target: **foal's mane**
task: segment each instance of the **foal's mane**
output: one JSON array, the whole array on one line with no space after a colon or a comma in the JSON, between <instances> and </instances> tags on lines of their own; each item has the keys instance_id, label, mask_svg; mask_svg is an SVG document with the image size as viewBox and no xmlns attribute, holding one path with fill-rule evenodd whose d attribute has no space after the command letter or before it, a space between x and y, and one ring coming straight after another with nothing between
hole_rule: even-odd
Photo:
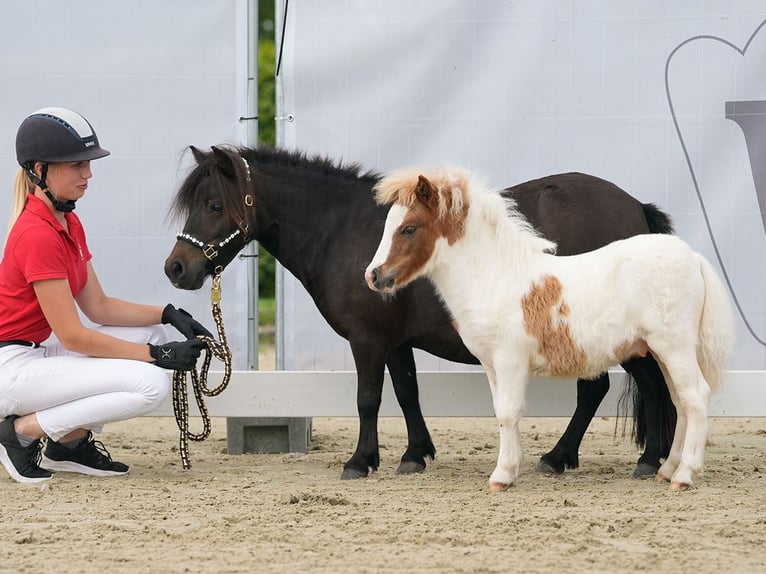
<instances>
[{"instance_id":1,"label":"foal's mane","mask_svg":"<svg viewBox=\"0 0 766 574\"><path fill-rule=\"evenodd\" d=\"M389 174L378 182L374 189L376 201L380 204L396 203L409 208L416 202L420 177L424 176L437 195L437 219L453 218L462 216L467 209L469 203L467 195L472 183L470 174L463 170L447 166L436 170L426 170L415 167L400 169Z\"/></svg>"},{"instance_id":2,"label":"foal's mane","mask_svg":"<svg viewBox=\"0 0 766 574\"><path fill-rule=\"evenodd\" d=\"M453 166L446 166L441 168L431 169L413 167L394 171L382 178L374 188L376 201L380 204L396 203L408 208L417 202L420 178L424 176L437 196L437 219L461 222L467 217L469 209L477 213L482 220L488 223L495 229L495 233L528 237L527 244L531 250L555 252L555 244L542 237L518 209L514 199L489 190L483 180L469 171Z\"/></svg>"}]
</instances>

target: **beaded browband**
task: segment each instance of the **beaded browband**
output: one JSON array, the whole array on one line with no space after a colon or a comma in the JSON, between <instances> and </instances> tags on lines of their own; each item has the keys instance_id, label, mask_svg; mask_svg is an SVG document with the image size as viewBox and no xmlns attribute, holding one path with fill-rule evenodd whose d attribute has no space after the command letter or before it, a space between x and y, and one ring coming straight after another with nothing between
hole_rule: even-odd
<instances>
[{"instance_id":1,"label":"beaded browband","mask_svg":"<svg viewBox=\"0 0 766 574\"><path fill-rule=\"evenodd\" d=\"M212 262L219 255L219 249L223 248L235 238L243 233L241 229L238 228L228 236L216 244L208 243L207 244L190 234L186 233L181 233L177 235L177 239L185 241L201 249L205 257ZM240 158L244 164L247 182L251 182L250 167L246 159L240 156ZM253 197L250 193L244 195L244 204L250 208L253 204ZM245 236L245 243L247 239Z\"/></svg>"}]
</instances>

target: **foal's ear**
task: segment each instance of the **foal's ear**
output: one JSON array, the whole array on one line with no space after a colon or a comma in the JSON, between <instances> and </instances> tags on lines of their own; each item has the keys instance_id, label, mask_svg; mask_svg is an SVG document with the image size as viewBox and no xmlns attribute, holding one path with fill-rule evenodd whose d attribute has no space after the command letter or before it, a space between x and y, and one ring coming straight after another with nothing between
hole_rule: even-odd
<instances>
[{"instance_id":1,"label":"foal's ear","mask_svg":"<svg viewBox=\"0 0 766 574\"><path fill-rule=\"evenodd\" d=\"M218 167L224 176L230 179L235 179L235 170L232 158L228 152L213 145L211 149L217 162Z\"/></svg>"},{"instance_id":2,"label":"foal's ear","mask_svg":"<svg viewBox=\"0 0 766 574\"><path fill-rule=\"evenodd\" d=\"M415 189L415 194L418 199L426 204L429 203L434 193L434 188L428 179L423 175L418 175L418 183Z\"/></svg>"}]
</instances>

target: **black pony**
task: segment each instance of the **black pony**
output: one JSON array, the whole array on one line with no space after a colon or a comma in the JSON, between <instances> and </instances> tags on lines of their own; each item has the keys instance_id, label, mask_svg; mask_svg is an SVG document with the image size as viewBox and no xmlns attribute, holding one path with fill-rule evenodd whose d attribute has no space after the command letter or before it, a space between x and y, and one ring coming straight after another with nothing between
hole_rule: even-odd
<instances>
[{"instance_id":1,"label":"black pony","mask_svg":"<svg viewBox=\"0 0 766 574\"><path fill-rule=\"evenodd\" d=\"M429 281L418 280L389 301L368 289L361 278L381 236L387 208L376 205L371 191L380 176L362 172L357 165L341 166L327 159L282 150L214 147L209 153L190 147L197 163L180 187L171 210L175 217L185 220L183 231L166 261L164 271L172 283L181 289L199 289L208 275L225 267L247 243L255 239L304 285L330 327L349 342L357 370L357 403L360 422L358 445L352 457L345 464L341 479L359 479L380 466L377 423L386 366L407 425L408 445L397 471L404 474L422 471L436 452L419 405L413 347L455 362L479 364L463 344ZM561 256L583 252L632 235L652 232L673 233L669 217L653 205L641 203L610 182L585 174L567 173L527 182L502 191L513 196L525 217L558 246ZM633 475L655 476L661 457L667 456L676 416L659 367L651 355L622 365L634 380L634 436L638 446L646 446ZM610 385L605 373L597 381L577 382L577 407L570 424L556 446L541 458L539 470L557 474L578 466L578 449L589 423Z\"/></svg>"}]
</instances>

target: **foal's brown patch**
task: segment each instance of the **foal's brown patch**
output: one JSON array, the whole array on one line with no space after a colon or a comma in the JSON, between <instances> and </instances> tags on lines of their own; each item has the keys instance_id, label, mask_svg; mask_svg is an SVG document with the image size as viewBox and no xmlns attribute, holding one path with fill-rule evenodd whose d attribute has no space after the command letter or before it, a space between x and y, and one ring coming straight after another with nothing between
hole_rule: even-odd
<instances>
[{"instance_id":1,"label":"foal's brown patch","mask_svg":"<svg viewBox=\"0 0 766 574\"><path fill-rule=\"evenodd\" d=\"M574 341L567 323L563 319L569 315L570 309L562 299L563 289L561 282L555 277L546 275L540 282L534 284L521 301L526 333L538 341L538 352L548 361L550 374L556 376L566 376L586 372L587 358L584 352Z\"/></svg>"}]
</instances>

